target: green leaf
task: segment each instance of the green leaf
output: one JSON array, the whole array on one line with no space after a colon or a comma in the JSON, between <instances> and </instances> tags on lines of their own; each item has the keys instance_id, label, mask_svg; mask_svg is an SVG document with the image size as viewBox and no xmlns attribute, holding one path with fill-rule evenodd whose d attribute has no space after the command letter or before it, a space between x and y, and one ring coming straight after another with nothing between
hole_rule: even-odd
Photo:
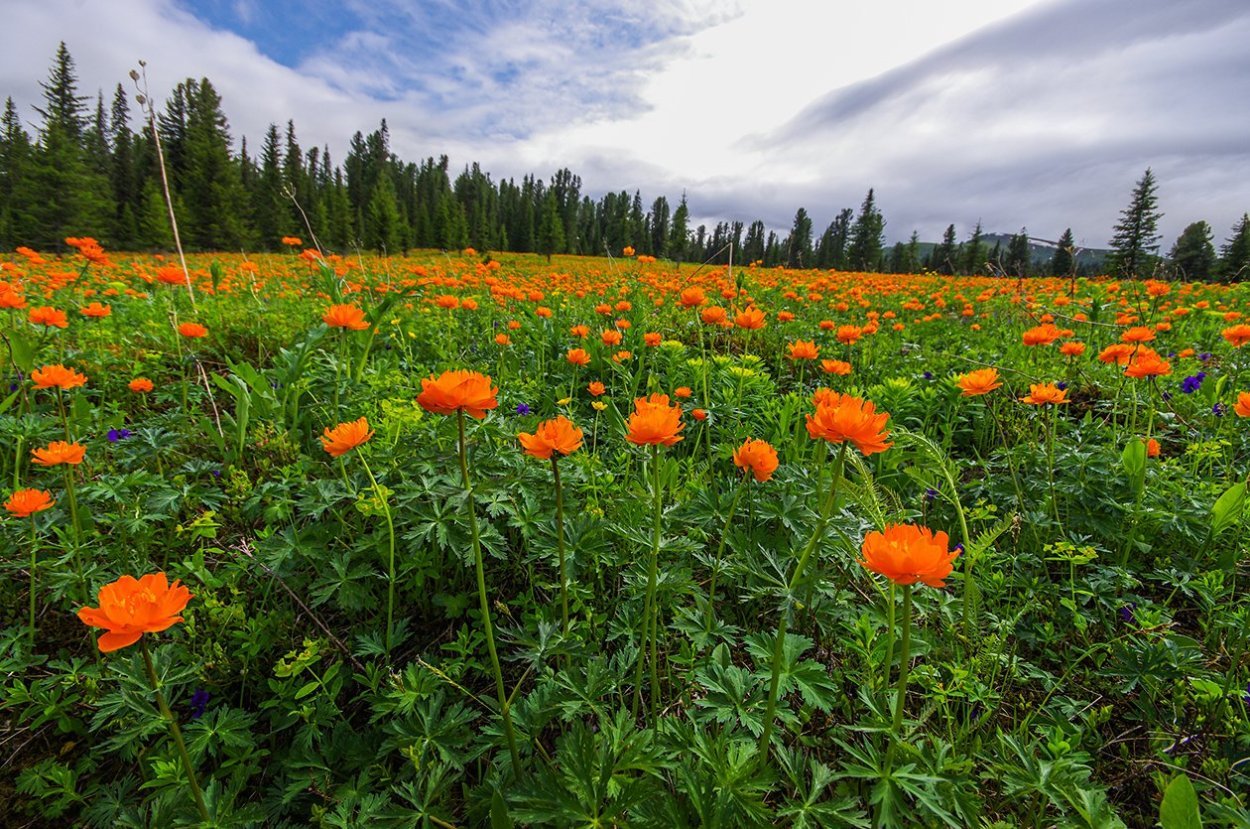
<instances>
[{"instance_id":1,"label":"green leaf","mask_svg":"<svg viewBox=\"0 0 1250 829\"><path fill-rule=\"evenodd\" d=\"M1239 521L1244 512L1246 497L1246 484L1239 482L1228 489L1218 498L1213 507L1210 530L1213 537Z\"/></svg>"},{"instance_id":2,"label":"green leaf","mask_svg":"<svg viewBox=\"0 0 1250 829\"><path fill-rule=\"evenodd\" d=\"M1139 493L1144 485L1147 455L1147 445L1141 438L1133 438L1125 447L1122 454L1122 463L1131 488L1134 493Z\"/></svg>"},{"instance_id":3,"label":"green leaf","mask_svg":"<svg viewBox=\"0 0 1250 829\"><path fill-rule=\"evenodd\" d=\"M513 829L514 825L505 802L497 789L492 793L491 812L491 823L492 829Z\"/></svg>"},{"instance_id":4,"label":"green leaf","mask_svg":"<svg viewBox=\"0 0 1250 829\"><path fill-rule=\"evenodd\" d=\"M11 332L7 337L12 362L24 373L28 374L34 367L36 352L34 347L16 332Z\"/></svg>"},{"instance_id":5,"label":"green leaf","mask_svg":"<svg viewBox=\"0 0 1250 829\"><path fill-rule=\"evenodd\" d=\"M1165 791L1160 809L1160 824L1163 829L1201 829L1202 823L1199 802L1195 791L1187 775L1181 773L1170 782Z\"/></svg>"}]
</instances>

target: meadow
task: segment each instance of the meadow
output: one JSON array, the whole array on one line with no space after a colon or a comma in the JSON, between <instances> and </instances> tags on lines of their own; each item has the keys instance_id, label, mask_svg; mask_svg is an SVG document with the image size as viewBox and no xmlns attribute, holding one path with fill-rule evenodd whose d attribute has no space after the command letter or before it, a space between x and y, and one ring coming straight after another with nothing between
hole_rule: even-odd
<instances>
[{"instance_id":1,"label":"meadow","mask_svg":"<svg viewBox=\"0 0 1250 829\"><path fill-rule=\"evenodd\" d=\"M80 238L62 255L23 249L0 258L0 496L0 723L0 822L13 826L511 827L1236 827L1250 825L1250 601L1245 594L1250 413L1250 294L1242 284L899 275L676 264L626 252L610 258L420 251L402 257L326 256L291 237L287 254L167 256L116 254Z\"/></svg>"}]
</instances>

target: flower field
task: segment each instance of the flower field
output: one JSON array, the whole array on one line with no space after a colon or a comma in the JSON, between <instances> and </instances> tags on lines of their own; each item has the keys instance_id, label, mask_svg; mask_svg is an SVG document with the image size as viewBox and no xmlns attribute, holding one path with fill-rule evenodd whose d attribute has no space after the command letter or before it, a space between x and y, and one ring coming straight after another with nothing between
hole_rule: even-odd
<instances>
[{"instance_id":1,"label":"flower field","mask_svg":"<svg viewBox=\"0 0 1250 829\"><path fill-rule=\"evenodd\" d=\"M423 252L395 258L325 257L293 238L289 255L196 254L187 259L122 255L74 238L68 255L23 250L0 261L0 498L1 813L10 826L628 827L1178 827L1250 825L1250 601L1245 597L1250 458L1250 293L1240 284L890 275L674 264L643 256L591 258Z\"/></svg>"}]
</instances>

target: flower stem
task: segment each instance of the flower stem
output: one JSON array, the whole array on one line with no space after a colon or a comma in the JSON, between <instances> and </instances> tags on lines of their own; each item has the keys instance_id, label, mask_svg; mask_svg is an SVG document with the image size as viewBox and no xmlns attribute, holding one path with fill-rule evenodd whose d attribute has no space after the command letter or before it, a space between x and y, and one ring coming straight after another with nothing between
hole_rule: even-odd
<instances>
[{"instance_id":1,"label":"flower stem","mask_svg":"<svg viewBox=\"0 0 1250 829\"><path fill-rule=\"evenodd\" d=\"M29 601L29 633L31 650L34 650L36 635L36 573L38 561L37 556L37 538L36 523L34 513L30 514L31 526L30 592Z\"/></svg>"},{"instance_id":2,"label":"flower stem","mask_svg":"<svg viewBox=\"0 0 1250 829\"><path fill-rule=\"evenodd\" d=\"M201 817L205 823L211 823L211 819L189 757L183 737L177 721L171 712L160 685L145 639L140 637L141 650L149 680L154 691L161 714L166 719L177 748Z\"/></svg>"},{"instance_id":3,"label":"flower stem","mask_svg":"<svg viewBox=\"0 0 1250 829\"><path fill-rule=\"evenodd\" d=\"M395 566L396 542L393 518L389 506L389 497L382 491L362 452L360 457L375 495L381 503L387 525L389 550L388 563L387 623L386 627L385 646L389 657L393 642L393 624L396 571Z\"/></svg>"},{"instance_id":4,"label":"flower stem","mask_svg":"<svg viewBox=\"0 0 1250 829\"><path fill-rule=\"evenodd\" d=\"M487 646L492 665L501 714L515 774L519 774L521 766L510 710L495 642L485 581L483 556L467 460L464 414L463 410L457 410L457 417L459 444L459 460L463 484L467 497L467 508L472 540L480 608Z\"/></svg>"},{"instance_id":5,"label":"flower stem","mask_svg":"<svg viewBox=\"0 0 1250 829\"><path fill-rule=\"evenodd\" d=\"M887 779L891 774L895 748L900 738L904 712L906 692L909 677L910 643L912 608L912 585L902 585L903 605L902 631L900 645L899 675L896 693L895 706L891 732L893 738L887 753L885 766Z\"/></svg>"},{"instance_id":6,"label":"flower stem","mask_svg":"<svg viewBox=\"0 0 1250 829\"><path fill-rule=\"evenodd\" d=\"M726 516L725 523L718 546L715 562L711 575L708 592L708 607L706 627L706 632L710 638L714 623L715 615L716 584L720 569L729 529L735 514L741 496L749 484L745 477L743 482L737 487Z\"/></svg>"},{"instance_id":7,"label":"flower stem","mask_svg":"<svg viewBox=\"0 0 1250 829\"><path fill-rule=\"evenodd\" d=\"M566 639L569 634L569 607L567 591L567 584L566 553L563 520L563 502L561 481L556 453L553 451L551 458L554 481L556 504L556 522L557 542L562 613L562 632Z\"/></svg>"},{"instance_id":8,"label":"flower stem","mask_svg":"<svg viewBox=\"0 0 1250 829\"><path fill-rule=\"evenodd\" d=\"M653 485L653 543L648 569L648 578L645 596L639 654L635 670L634 687L633 716L637 716L642 696L642 671L649 647L657 578L662 508L662 495L659 484L659 460L658 445L652 444ZM654 702L656 691L657 673L654 661L655 650L651 647L652 661L652 697Z\"/></svg>"},{"instance_id":9,"label":"flower stem","mask_svg":"<svg viewBox=\"0 0 1250 829\"><path fill-rule=\"evenodd\" d=\"M812 553L822 537L830 519L843 473L848 444L844 441L840 447L829 492L822 507L818 522L801 555L787 587L787 602L782 609L772 656L770 683L762 731L759 743L759 757L766 757L769 751L775 711L778 698L782 659L784 654L784 642L790 614L789 597L793 592Z\"/></svg>"}]
</instances>

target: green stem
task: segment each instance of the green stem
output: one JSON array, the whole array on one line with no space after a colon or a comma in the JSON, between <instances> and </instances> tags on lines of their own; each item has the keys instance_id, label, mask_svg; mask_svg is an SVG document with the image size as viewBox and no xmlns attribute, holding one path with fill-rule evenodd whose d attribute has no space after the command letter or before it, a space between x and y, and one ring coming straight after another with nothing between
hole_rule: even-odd
<instances>
[{"instance_id":1,"label":"green stem","mask_svg":"<svg viewBox=\"0 0 1250 829\"><path fill-rule=\"evenodd\" d=\"M161 714L166 719L177 748L201 817L206 824L212 822L191 763L180 728L169 707L160 685L145 639L140 637L141 649L149 680L154 691Z\"/></svg>"},{"instance_id":2,"label":"green stem","mask_svg":"<svg viewBox=\"0 0 1250 829\"><path fill-rule=\"evenodd\" d=\"M36 589L37 581L36 577L37 565L37 534L35 517L33 512L30 516L31 522L31 548L30 571L29 622L29 629L30 645L33 653L36 637Z\"/></svg>"},{"instance_id":3,"label":"green stem","mask_svg":"<svg viewBox=\"0 0 1250 829\"><path fill-rule=\"evenodd\" d=\"M912 585L906 583L902 586L903 596L903 609L902 632L900 643L900 667L891 732L893 738L887 753L885 767L887 780L891 775L895 748L901 737L901 732L904 715L906 691L909 678L910 644L912 607Z\"/></svg>"},{"instance_id":4,"label":"green stem","mask_svg":"<svg viewBox=\"0 0 1250 829\"><path fill-rule=\"evenodd\" d=\"M824 533L831 516L844 470L845 460L849 443L843 442L840 447L830 490L822 507L818 522L801 555L787 587L787 601L781 611L772 658L770 683L762 731L759 743L759 755L762 759L768 755L780 683L781 663L784 653L784 641L790 612L789 599L798 583L810 557Z\"/></svg>"},{"instance_id":5,"label":"green stem","mask_svg":"<svg viewBox=\"0 0 1250 829\"><path fill-rule=\"evenodd\" d=\"M562 615L562 634L567 638L569 634L569 607L567 591L568 582L566 564L566 553L563 520L563 502L561 481L556 453L553 451L551 458L554 481L556 504L556 523Z\"/></svg>"},{"instance_id":6,"label":"green stem","mask_svg":"<svg viewBox=\"0 0 1250 829\"><path fill-rule=\"evenodd\" d=\"M73 467L67 465L65 471L65 478L67 497L71 515L73 545L73 558L75 569L80 586L83 591L84 605L90 602L90 596L83 574L81 558L81 530L73 474Z\"/></svg>"},{"instance_id":7,"label":"green stem","mask_svg":"<svg viewBox=\"0 0 1250 829\"><path fill-rule=\"evenodd\" d=\"M650 642L650 628L652 620L658 571L658 555L661 527L662 495L659 485L659 459L658 444L652 444L653 483L653 542L648 568L648 575L643 614L640 641L640 650L635 670L634 686L635 690L632 712L636 718L641 703L642 695L642 671ZM655 649L651 649L652 657L652 698L655 699L656 691L654 687L658 678L654 660Z\"/></svg>"},{"instance_id":8,"label":"green stem","mask_svg":"<svg viewBox=\"0 0 1250 829\"><path fill-rule=\"evenodd\" d=\"M723 553L725 548L729 530L742 494L749 484L746 476L736 489L727 513L724 526L718 546L714 565L709 583L706 631L710 639L715 617L716 582L720 571Z\"/></svg>"},{"instance_id":9,"label":"green stem","mask_svg":"<svg viewBox=\"0 0 1250 829\"><path fill-rule=\"evenodd\" d=\"M363 454L359 453L361 460L370 482L375 495L381 503L388 530L388 575L387 620L385 642L387 654L390 655L393 642L393 625L396 571L395 563L396 549L396 541L393 518L389 505L389 497L382 491Z\"/></svg>"},{"instance_id":10,"label":"green stem","mask_svg":"<svg viewBox=\"0 0 1250 829\"><path fill-rule=\"evenodd\" d=\"M515 774L519 774L521 767L520 758L510 712L510 704L506 692L495 642L485 581L483 557L472 488L469 475L466 446L464 412L458 409L457 414L459 445L459 460L463 484L467 498L466 502L471 533L480 608L485 636L492 665L505 733L512 759Z\"/></svg>"}]
</instances>

